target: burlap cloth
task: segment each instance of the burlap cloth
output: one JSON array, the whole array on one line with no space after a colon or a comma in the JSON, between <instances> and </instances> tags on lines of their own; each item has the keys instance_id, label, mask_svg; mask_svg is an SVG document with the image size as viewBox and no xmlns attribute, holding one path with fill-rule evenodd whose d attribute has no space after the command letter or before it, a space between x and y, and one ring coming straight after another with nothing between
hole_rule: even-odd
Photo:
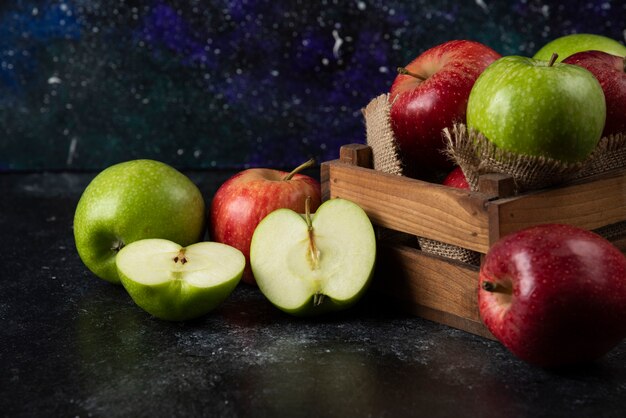
<instances>
[{"instance_id":1,"label":"burlap cloth","mask_svg":"<svg viewBox=\"0 0 626 418\"><path fill-rule=\"evenodd\" d=\"M626 133L602 138L594 151L585 161L576 163L565 163L542 157L520 156L497 148L480 133L470 131L462 124L457 124L450 129L445 129L442 133L446 139L447 147L443 152L463 170L472 191L478 191L478 179L480 175L488 173L504 173L512 176L515 182L517 193L546 187L567 181L600 173L626 166ZM399 175L403 175L403 164L400 151L391 126L389 94L383 94L372 100L363 110L365 120L367 144L372 148L374 169L384 172ZM480 254L470 250L422 237L417 237L418 243L423 251L475 265L480 264ZM621 222L595 231L609 239L626 236L626 222Z\"/></svg>"},{"instance_id":2,"label":"burlap cloth","mask_svg":"<svg viewBox=\"0 0 626 418\"><path fill-rule=\"evenodd\" d=\"M562 183L567 181L600 173L626 166L626 134L613 135L601 139L596 147L589 157L583 161L574 163L565 163L549 158L533 156L523 156L499 149L481 134L468 129L462 124L456 124L452 129L444 128L443 133L447 146L445 151L451 160L461 167L473 192L478 190L478 179L480 175L488 173L504 173L512 176L515 182L517 192L535 190Z\"/></svg>"},{"instance_id":3,"label":"burlap cloth","mask_svg":"<svg viewBox=\"0 0 626 418\"><path fill-rule=\"evenodd\" d=\"M374 169L387 173L398 175L403 175L403 165L399 153L399 149L392 130L390 115L391 106L388 99L388 94L383 94L372 100L362 111L365 121L367 143L372 149Z\"/></svg>"}]
</instances>

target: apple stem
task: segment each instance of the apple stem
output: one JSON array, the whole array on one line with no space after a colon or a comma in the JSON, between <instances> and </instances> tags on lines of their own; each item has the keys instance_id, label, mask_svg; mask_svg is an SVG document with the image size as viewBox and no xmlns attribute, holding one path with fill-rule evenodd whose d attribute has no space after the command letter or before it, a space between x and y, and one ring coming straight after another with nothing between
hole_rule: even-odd
<instances>
[{"instance_id":1,"label":"apple stem","mask_svg":"<svg viewBox=\"0 0 626 418\"><path fill-rule=\"evenodd\" d=\"M324 301L325 295L320 293L315 293L313 297L313 302L314 306L318 306L322 304Z\"/></svg>"},{"instance_id":2,"label":"apple stem","mask_svg":"<svg viewBox=\"0 0 626 418\"><path fill-rule=\"evenodd\" d=\"M297 174L303 170L311 167L315 164L315 160L316 159L312 158L300 165L293 170L282 178L283 181L287 181L292 179L295 174Z\"/></svg>"},{"instance_id":3,"label":"apple stem","mask_svg":"<svg viewBox=\"0 0 626 418\"><path fill-rule=\"evenodd\" d=\"M114 245L110 248L113 252L117 253L125 246L124 242L120 239L119 238L112 244Z\"/></svg>"},{"instance_id":4,"label":"apple stem","mask_svg":"<svg viewBox=\"0 0 626 418\"><path fill-rule=\"evenodd\" d=\"M188 262L188 260L185 255L185 249L183 248L182 250L181 248L177 256L174 257L173 261L176 263L180 262L183 265Z\"/></svg>"},{"instance_id":5,"label":"apple stem","mask_svg":"<svg viewBox=\"0 0 626 418\"><path fill-rule=\"evenodd\" d=\"M311 197L307 196L305 203L305 219L308 227L309 247L309 254L312 268L316 271L319 267L319 261L320 253L315 244L314 233L310 212L310 203Z\"/></svg>"},{"instance_id":6,"label":"apple stem","mask_svg":"<svg viewBox=\"0 0 626 418\"><path fill-rule=\"evenodd\" d=\"M555 53L553 53L548 63L549 68L550 67L553 66L556 61L558 57L558 55L555 51Z\"/></svg>"},{"instance_id":7,"label":"apple stem","mask_svg":"<svg viewBox=\"0 0 626 418\"><path fill-rule=\"evenodd\" d=\"M494 282L488 281L483 281L481 285L482 289L488 292L495 293L506 293L510 294L511 293L510 289L505 286L499 284Z\"/></svg>"},{"instance_id":8,"label":"apple stem","mask_svg":"<svg viewBox=\"0 0 626 418\"><path fill-rule=\"evenodd\" d=\"M397 72L400 74L404 75L408 75L418 79L422 81L425 81L426 79L427 78L419 74L413 72L404 67L397 67Z\"/></svg>"}]
</instances>

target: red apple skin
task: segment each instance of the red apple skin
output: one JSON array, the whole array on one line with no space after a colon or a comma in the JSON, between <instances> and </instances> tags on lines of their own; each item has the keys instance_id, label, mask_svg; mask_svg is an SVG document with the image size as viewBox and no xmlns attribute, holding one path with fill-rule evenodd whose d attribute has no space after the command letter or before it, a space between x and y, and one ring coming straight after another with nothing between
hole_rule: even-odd
<instances>
[{"instance_id":1,"label":"red apple skin","mask_svg":"<svg viewBox=\"0 0 626 418\"><path fill-rule=\"evenodd\" d=\"M468 189L469 191L470 187L464 174L460 166L455 167L446 177L443 181L442 184L447 186L462 189Z\"/></svg>"},{"instance_id":2,"label":"red apple skin","mask_svg":"<svg viewBox=\"0 0 626 418\"><path fill-rule=\"evenodd\" d=\"M626 72L625 68L626 62L626 57L620 57L600 51L583 51L575 54L562 61L565 63L581 66L591 72L596 78L600 84L604 93L606 102L606 118L605 127L602 136L607 136L613 134L626 133Z\"/></svg>"},{"instance_id":3,"label":"red apple skin","mask_svg":"<svg viewBox=\"0 0 626 418\"><path fill-rule=\"evenodd\" d=\"M543 367L555 367L592 361L602 356L619 343L626 335L626 257L615 246L595 233L568 225L546 224L522 230L506 236L494 244L488 252L480 269L479 306L481 318L493 335L514 354L526 362ZM499 287L494 291L486 290L493 282Z\"/></svg>"},{"instance_id":4,"label":"red apple skin","mask_svg":"<svg viewBox=\"0 0 626 418\"><path fill-rule=\"evenodd\" d=\"M441 131L457 122L465 123L468 98L475 81L488 65L502 56L495 51L480 43L467 40L454 40L434 47L424 52L404 68L421 76L426 80L421 80L410 75L399 74L393 82L390 92L391 110L390 114L392 127L405 168L405 174L411 177L429 178L434 170L451 170L452 164L440 151L445 147Z\"/></svg>"},{"instance_id":5,"label":"red apple skin","mask_svg":"<svg viewBox=\"0 0 626 418\"><path fill-rule=\"evenodd\" d=\"M241 281L256 285L250 266L250 244L253 233L259 222L266 216L273 211L280 208L288 208L300 213L305 213L305 203L307 196L311 196L310 207L311 214L317 209L321 202L321 192L320 183L312 177L301 174L296 174L289 180L282 180L289 173L273 169L253 168L238 173L223 183L214 196L210 207L210 239L232 246L240 250L246 258L246 267Z\"/></svg>"}]
</instances>

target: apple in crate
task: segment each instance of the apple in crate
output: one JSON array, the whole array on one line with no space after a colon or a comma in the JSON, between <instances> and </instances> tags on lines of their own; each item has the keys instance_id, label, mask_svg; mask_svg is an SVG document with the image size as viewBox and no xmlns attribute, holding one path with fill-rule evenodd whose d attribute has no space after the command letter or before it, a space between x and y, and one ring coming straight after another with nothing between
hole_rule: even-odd
<instances>
[{"instance_id":1,"label":"apple in crate","mask_svg":"<svg viewBox=\"0 0 626 418\"><path fill-rule=\"evenodd\" d=\"M424 52L406 66L398 69L399 73L391 86L390 95L391 110L390 115L392 128L399 147L406 174L412 177L431 177L434 170L446 170L453 166L442 153L445 144L442 135L442 129L450 127L456 122L465 123L466 107L470 91L476 80L486 67L499 58L500 54L481 43L465 40L454 40L434 47Z\"/></svg>"},{"instance_id":2,"label":"apple in crate","mask_svg":"<svg viewBox=\"0 0 626 418\"><path fill-rule=\"evenodd\" d=\"M481 317L488 328L511 352L527 362L544 367L552 367L591 361L600 357L617 345L626 335L626 257L612 244L595 233L569 225L544 224L522 230L506 236L494 244L488 252L480 269L479 308Z\"/></svg>"},{"instance_id":3,"label":"apple in crate","mask_svg":"<svg viewBox=\"0 0 626 418\"><path fill-rule=\"evenodd\" d=\"M122 284L137 305L157 318L174 321L188 320L204 315L214 309L226 299L234 289L242 276L245 265L245 258L239 250L221 243L209 242L201 242L185 247L164 239L145 239L126 245L117 255L116 264Z\"/></svg>"},{"instance_id":4,"label":"apple in crate","mask_svg":"<svg viewBox=\"0 0 626 418\"><path fill-rule=\"evenodd\" d=\"M260 222L253 236L250 251L251 266L259 288L272 304L284 311L299 316L310 315L347 308L355 303L364 293L372 277L376 255L376 243L373 227L366 213L357 204L344 199L336 198L323 203L313 216L308 210L302 215L290 209L280 209L271 213Z\"/></svg>"},{"instance_id":5,"label":"apple in crate","mask_svg":"<svg viewBox=\"0 0 626 418\"><path fill-rule=\"evenodd\" d=\"M149 238L162 238L188 245L199 241L205 233L205 204L201 193L194 183L186 176L173 168L161 162L150 160L134 160L114 165L102 171L92 180L83 193L77 206L74 218L74 234L76 247L82 261L95 275L110 282L119 284L120 280L115 264L115 256L126 245L137 240Z\"/></svg>"},{"instance_id":6,"label":"apple in crate","mask_svg":"<svg viewBox=\"0 0 626 418\"><path fill-rule=\"evenodd\" d=\"M496 61L483 72L472 89L467 106L467 127L481 133L499 148L521 155L548 157L563 162L579 162L589 156L596 146L603 131L606 114L604 94L599 83L590 72L578 66L557 63L555 54L549 62L518 56L507 56Z\"/></svg>"},{"instance_id":7,"label":"apple in crate","mask_svg":"<svg viewBox=\"0 0 626 418\"><path fill-rule=\"evenodd\" d=\"M563 36L553 40L542 47L532 58L539 60L549 61L554 53L558 54L558 61L563 60L576 53L584 51L595 50L602 51L613 55L622 56L626 55L626 46L611 38L601 35L584 33L582 34L572 34Z\"/></svg>"},{"instance_id":8,"label":"apple in crate","mask_svg":"<svg viewBox=\"0 0 626 418\"><path fill-rule=\"evenodd\" d=\"M626 56L617 56L599 51L585 51L573 55L564 60L563 63L571 64L580 66L591 72L599 82L603 90L606 104L606 120L604 130L601 136L607 136L620 133L626 133Z\"/></svg>"},{"instance_id":9,"label":"apple in crate","mask_svg":"<svg viewBox=\"0 0 626 418\"><path fill-rule=\"evenodd\" d=\"M311 210L317 209L321 201L321 190L319 182L312 177L298 173L304 169L310 167L314 164L314 160L309 160L289 173L278 170L262 168L254 168L243 171L235 175L222 184L213 198L210 210L210 236L212 240L235 247L243 253L247 260L247 264L242 280L249 284L255 284L255 280L249 265L250 243L255 229L260 221L271 212L280 208L288 208L303 214L305 209L304 205L307 196L311 197Z\"/></svg>"},{"instance_id":10,"label":"apple in crate","mask_svg":"<svg viewBox=\"0 0 626 418\"><path fill-rule=\"evenodd\" d=\"M457 166L446 176L442 183L444 185L451 187L462 189L470 189L470 187L466 177L463 172L460 166Z\"/></svg>"}]
</instances>

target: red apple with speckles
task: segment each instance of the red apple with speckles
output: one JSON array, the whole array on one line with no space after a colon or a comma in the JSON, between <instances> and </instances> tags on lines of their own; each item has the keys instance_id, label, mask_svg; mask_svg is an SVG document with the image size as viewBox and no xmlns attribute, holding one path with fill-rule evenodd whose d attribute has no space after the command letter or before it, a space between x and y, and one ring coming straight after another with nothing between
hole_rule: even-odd
<instances>
[{"instance_id":1,"label":"red apple with speckles","mask_svg":"<svg viewBox=\"0 0 626 418\"><path fill-rule=\"evenodd\" d=\"M606 118L604 130L602 134L603 137L613 134L626 133L626 57L617 56L601 51L583 51L575 54L563 60L563 63L578 65L590 71L596 78L600 84L604 93L606 104Z\"/></svg>"},{"instance_id":2,"label":"red apple with speckles","mask_svg":"<svg viewBox=\"0 0 626 418\"><path fill-rule=\"evenodd\" d=\"M390 95L391 110L390 114L392 128L399 147L406 175L413 177L429 178L437 170L447 170L452 168L452 164L440 151L445 147L441 131L447 127L452 127L455 122L465 123L466 108L470 92L476 80L488 65L501 57L497 52L480 43L466 40L453 40L427 50L406 66L398 69L399 73L391 86Z\"/></svg>"},{"instance_id":3,"label":"red apple with speckles","mask_svg":"<svg viewBox=\"0 0 626 418\"><path fill-rule=\"evenodd\" d=\"M462 189L471 189L464 174L461 167L457 166L449 173L443 181L442 184L451 187Z\"/></svg>"},{"instance_id":4,"label":"red apple with speckles","mask_svg":"<svg viewBox=\"0 0 626 418\"><path fill-rule=\"evenodd\" d=\"M212 240L235 247L243 253L246 259L246 267L241 281L254 285L255 281L250 266L250 242L255 229L260 221L271 212L280 208L288 208L300 213L305 213L305 203L307 196L311 196L310 209L313 213L321 203L321 191L319 182L311 177L298 172L311 166L315 163L311 160L289 173L275 169L257 168L249 169L241 172L228 179L217 191L213 198L210 210L210 236Z\"/></svg>"},{"instance_id":5,"label":"red apple with speckles","mask_svg":"<svg viewBox=\"0 0 626 418\"><path fill-rule=\"evenodd\" d=\"M545 224L532 227L507 235L493 245L486 256L480 270L479 307L481 318L489 330L514 354L529 363L544 367L554 367L592 361L602 356L618 344L626 335L626 258L617 247L595 233L569 225Z\"/></svg>"}]
</instances>

